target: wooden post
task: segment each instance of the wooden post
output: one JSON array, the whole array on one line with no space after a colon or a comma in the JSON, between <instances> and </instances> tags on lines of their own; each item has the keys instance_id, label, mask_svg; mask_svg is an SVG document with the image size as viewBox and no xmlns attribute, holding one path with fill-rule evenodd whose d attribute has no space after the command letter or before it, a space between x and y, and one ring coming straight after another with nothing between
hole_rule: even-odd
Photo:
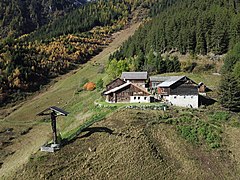
<instances>
[{"instance_id":1,"label":"wooden post","mask_svg":"<svg viewBox=\"0 0 240 180\"><path fill-rule=\"evenodd\" d=\"M57 144L57 135L56 122L56 118L57 116L55 112L53 111L51 114L51 122L53 133L53 143L56 144Z\"/></svg>"}]
</instances>

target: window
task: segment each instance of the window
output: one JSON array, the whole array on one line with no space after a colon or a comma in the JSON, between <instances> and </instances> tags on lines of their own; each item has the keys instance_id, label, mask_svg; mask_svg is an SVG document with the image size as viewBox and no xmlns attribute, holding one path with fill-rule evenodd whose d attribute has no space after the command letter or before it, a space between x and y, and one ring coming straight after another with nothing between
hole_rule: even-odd
<instances>
[{"instance_id":1,"label":"window","mask_svg":"<svg viewBox=\"0 0 240 180\"><path fill-rule=\"evenodd\" d=\"M138 100L140 100L140 97L138 97Z\"/></svg>"},{"instance_id":2,"label":"window","mask_svg":"<svg viewBox=\"0 0 240 180\"><path fill-rule=\"evenodd\" d=\"M184 100L186 97L187 96L184 96Z\"/></svg>"},{"instance_id":3,"label":"window","mask_svg":"<svg viewBox=\"0 0 240 180\"><path fill-rule=\"evenodd\" d=\"M144 97L144 100L147 100L147 97Z\"/></svg>"},{"instance_id":4,"label":"window","mask_svg":"<svg viewBox=\"0 0 240 180\"><path fill-rule=\"evenodd\" d=\"M178 98L176 97L178 96L174 96L174 99Z\"/></svg>"},{"instance_id":5,"label":"window","mask_svg":"<svg viewBox=\"0 0 240 180\"><path fill-rule=\"evenodd\" d=\"M193 99L193 96L190 97Z\"/></svg>"},{"instance_id":6,"label":"window","mask_svg":"<svg viewBox=\"0 0 240 180\"><path fill-rule=\"evenodd\" d=\"M136 100L136 97L134 97L134 100Z\"/></svg>"}]
</instances>

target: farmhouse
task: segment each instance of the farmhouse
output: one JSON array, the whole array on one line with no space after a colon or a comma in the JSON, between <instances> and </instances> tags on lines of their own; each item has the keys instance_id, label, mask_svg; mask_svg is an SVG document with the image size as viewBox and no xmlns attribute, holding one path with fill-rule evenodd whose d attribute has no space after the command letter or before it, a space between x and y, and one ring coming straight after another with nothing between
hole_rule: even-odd
<instances>
[{"instance_id":1,"label":"farmhouse","mask_svg":"<svg viewBox=\"0 0 240 180\"><path fill-rule=\"evenodd\" d=\"M202 96L207 97L205 92L211 91L203 82L197 84L189 78L185 76L151 76L149 79L149 91L146 90L146 82L148 82L148 76L147 72L123 72L121 78L117 78L107 85L106 86L106 90L102 94L106 96L106 102L114 103L123 102L136 102L138 103L158 101L164 101L176 106L196 108L200 105L204 104Z\"/></svg>"},{"instance_id":2,"label":"farmhouse","mask_svg":"<svg viewBox=\"0 0 240 180\"><path fill-rule=\"evenodd\" d=\"M199 104L198 89L198 85L193 81L187 77L185 76L170 76L163 82L158 85L157 84L158 93L161 97L164 100L172 104L173 105L185 107L198 108Z\"/></svg>"},{"instance_id":3,"label":"farmhouse","mask_svg":"<svg viewBox=\"0 0 240 180\"><path fill-rule=\"evenodd\" d=\"M148 73L146 72L123 72L121 76L121 79L127 82L129 81L133 83L138 86L140 86L144 88L145 88L146 81L148 80Z\"/></svg>"},{"instance_id":4,"label":"farmhouse","mask_svg":"<svg viewBox=\"0 0 240 180\"><path fill-rule=\"evenodd\" d=\"M104 94L106 97L106 102L113 103L125 102L138 103L151 102L151 94L148 92L143 88L138 86L133 83L129 82L127 82L119 86L104 92Z\"/></svg>"}]
</instances>

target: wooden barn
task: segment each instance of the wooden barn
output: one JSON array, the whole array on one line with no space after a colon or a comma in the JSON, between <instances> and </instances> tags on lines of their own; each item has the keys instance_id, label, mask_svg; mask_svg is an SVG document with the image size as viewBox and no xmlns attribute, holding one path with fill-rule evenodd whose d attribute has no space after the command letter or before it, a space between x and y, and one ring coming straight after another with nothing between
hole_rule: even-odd
<instances>
[{"instance_id":1,"label":"wooden barn","mask_svg":"<svg viewBox=\"0 0 240 180\"><path fill-rule=\"evenodd\" d=\"M108 84L106 86L106 91L105 92L117 87L121 85L127 83L125 81L119 78L116 79L112 81Z\"/></svg>"},{"instance_id":2,"label":"wooden barn","mask_svg":"<svg viewBox=\"0 0 240 180\"><path fill-rule=\"evenodd\" d=\"M198 108L199 104L198 89L198 84L197 84L186 76L169 76L167 80L161 83L157 86L158 90L158 94L162 97L161 98L173 105L185 107Z\"/></svg>"},{"instance_id":3,"label":"wooden barn","mask_svg":"<svg viewBox=\"0 0 240 180\"><path fill-rule=\"evenodd\" d=\"M122 72L121 79L127 82L129 81L129 82L133 83L138 86L140 86L144 88L145 88L147 80L148 80L148 73L146 72Z\"/></svg>"},{"instance_id":4,"label":"wooden barn","mask_svg":"<svg viewBox=\"0 0 240 180\"><path fill-rule=\"evenodd\" d=\"M126 83L114 88L109 90L109 91L104 92L104 94L106 97L106 102L113 103L117 103L124 102L129 103L127 102L135 103L133 102L138 103L151 102L151 94L145 90L145 89L138 86L133 83L129 82L126 82Z\"/></svg>"}]
</instances>

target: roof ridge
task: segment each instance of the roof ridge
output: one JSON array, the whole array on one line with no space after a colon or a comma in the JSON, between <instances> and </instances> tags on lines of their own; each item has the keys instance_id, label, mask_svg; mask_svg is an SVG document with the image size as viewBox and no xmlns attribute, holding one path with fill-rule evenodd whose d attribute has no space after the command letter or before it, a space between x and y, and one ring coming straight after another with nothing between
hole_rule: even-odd
<instances>
[{"instance_id":1,"label":"roof ridge","mask_svg":"<svg viewBox=\"0 0 240 180\"><path fill-rule=\"evenodd\" d=\"M146 90L143 88L138 86L133 83L129 82L127 82L123 84L108 91L104 93L106 95L113 92L117 92L116 91L121 89L129 85L132 85L137 88L145 92L146 94L147 92L150 96L151 93L150 93Z\"/></svg>"}]
</instances>

